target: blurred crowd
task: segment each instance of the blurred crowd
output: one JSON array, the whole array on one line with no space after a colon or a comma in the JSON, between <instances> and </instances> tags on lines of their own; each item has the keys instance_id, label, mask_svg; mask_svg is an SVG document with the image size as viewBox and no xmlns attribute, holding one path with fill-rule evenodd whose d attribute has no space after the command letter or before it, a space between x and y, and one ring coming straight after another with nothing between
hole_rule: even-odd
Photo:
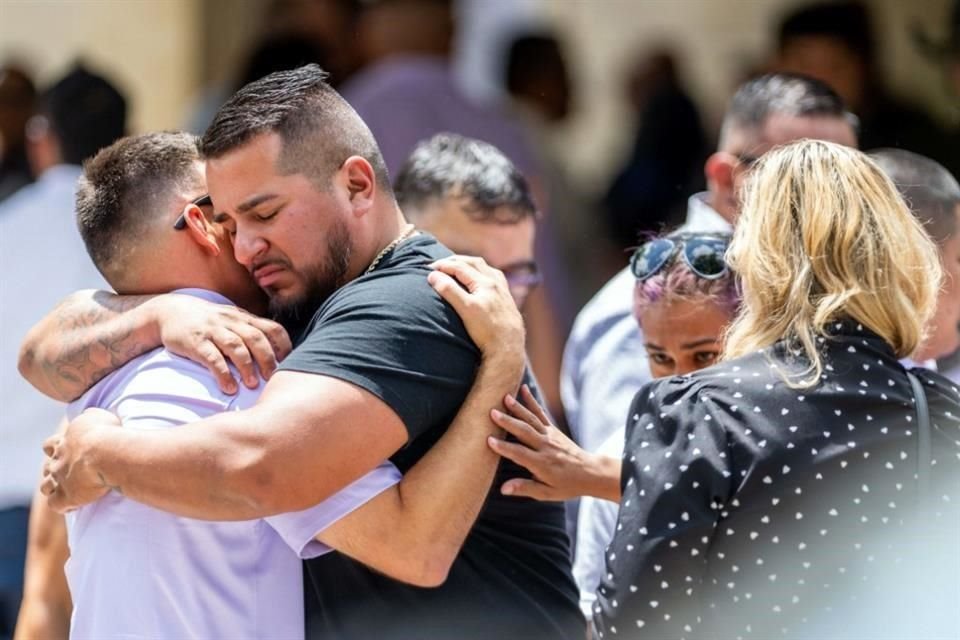
<instances>
[{"instance_id":1,"label":"blurred crowd","mask_svg":"<svg viewBox=\"0 0 960 640\"><path fill-rule=\"evenodd\" d=\"M635 435L624 431L624 419L657 413L634 402L635 391L654 378L689 373L719 361L724 333L742 303L730 269L697 262L704 252L722 263L741 204L743 178L767 151L798 139L814 138L865 150L886 171L938 243L947 275L957 272L959 231L919 208L932 200L921 187L953 193L960 170L960 122L948 125L885 85L874 22L867 5L856 1L804 4L781 17L770 56L735 83L721 129L714 132L684 79L682 51L660 48L642 53L622 80L623 96L633 115L628 152L608 182L591 193L573 176L555 132L576 112L579 89L563 34L532 26L503 34L500 51L502 100L483 102L465 93L451 65L458 27L451 1L433 0L278 2L270 7L262 31L229 84L205 88L183 129L202 134L224 102L240 88L272 73L315 63L329 73L329 82L359 114L376 139L403 210L418 228L429 232L458 254L478 255L503 272L526 323L527 353L548 414L551 440L525 462L540 483L516 489L542 499L568 500L568 529L574 542L574 572L585 616L597 615L599 637L616 634L617 606L636 588L616 570L606 575L610 550L623 554L627 544L612 547L619 504L635 491L621 482L619 460ZM13 370L21 339L45 313L75 289L110 289L88 260L73 225L75 186L85 162L129 132L126 99L105 70L80 63L47 86L38 86L26 69L11 63L0 67L0 241L4 296L24 303L3 310L3 351L4 458L9 460L0 494L0 638L11 637L23 593L51 589L50 582L23 585L23 567L40 454L36 424L57 425L63 411L33 399L33 390ZM498 149L529 183L531 207L474 194L474 205L515 213L484 217L467 202L432 202L424 172L443 154L474 154L480 163L500 160L463 139L486 142ZM938 340L911 356L917 364L938 368L960 383L959 292L947 284L938 309ZM911 41L942 68L944 81L960 101L960 4L955 5L947 38L914 32ZM565 478L550 476L558 457L616 468L602 491L564 466ZM674 291L684 304L663 312L664 291ZM40 535L28 543L41 549L64 544ZM28 278L11 278L26 261L37 268Z\"/></svg>"}]
</instances>

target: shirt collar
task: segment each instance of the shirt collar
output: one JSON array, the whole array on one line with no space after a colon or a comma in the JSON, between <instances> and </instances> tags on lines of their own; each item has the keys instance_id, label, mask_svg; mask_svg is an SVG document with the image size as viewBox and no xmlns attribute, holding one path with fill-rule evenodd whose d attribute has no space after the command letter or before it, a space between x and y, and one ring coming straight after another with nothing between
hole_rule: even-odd
<instances>
[{"instance_id":1,"label":"shirt collar","mask_svg":"<svg viewBox=\"0 0 960 640\"><path fill-rule=\"evenodd\" d=\"M708 204L709 192L701 192L691 196L688 201L687 215L685 223L681 229L685 231L708 232L730 232L733 226Z\"/></svg>"},{"instance_id":2,"label":"shirt collar","mask_svg":"<svg viewBox=\"0 0 960 640\"><path fill-rule=\"evenodd\" d=\"M187 295L205 300L213 303L236 306L230 299L218 292L201 288L182 288L170 292L176 294Z\"/></svg>"}]
</instances>

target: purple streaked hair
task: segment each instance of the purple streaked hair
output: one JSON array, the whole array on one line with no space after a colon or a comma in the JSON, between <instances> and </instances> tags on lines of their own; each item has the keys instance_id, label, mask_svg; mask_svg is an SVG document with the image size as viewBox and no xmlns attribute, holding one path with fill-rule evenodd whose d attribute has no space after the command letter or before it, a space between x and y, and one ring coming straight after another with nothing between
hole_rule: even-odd
<instances>
[{"instance_id":1,"label":"purple streaked hair","mask_svg":"<svg viewBox=\"0 0 960 640\"><path fill-rule=\"evenodd\" d=\"M739 309L741 298L736 277L729 269L723 276L715 279L702 278L692 271L681 256L679 251L663 269L644 281L638 281L634 290L634 316L639 318L640 313L651 305L678 300L711 302L720 306L729 312L732 317ZM662 237L677 241L687 238L707 234L694 234L687 232L673 232ZM717 236L729 241L731 234L716 234ZM657 239L653 236L648 242Z\"/></svg>"}]
</instances>

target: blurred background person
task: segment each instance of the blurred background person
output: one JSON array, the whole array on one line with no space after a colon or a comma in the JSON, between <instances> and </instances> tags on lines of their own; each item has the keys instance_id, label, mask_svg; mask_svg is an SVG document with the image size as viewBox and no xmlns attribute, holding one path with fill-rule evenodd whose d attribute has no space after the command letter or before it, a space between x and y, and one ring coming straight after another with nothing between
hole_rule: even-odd
<instances>
[{"instance_id":1,"label":"blurred background person","mask_svg":"<svg viewBox=\"0 0 960 640\"><path fill-rule=\"evenodd\" d=\"M317 63L330 74L330 85L338 88L359 66L356 43L356 23L361 5L361 0L270 0L262 4L261 17L251 43L246 46L239 62L231 73L228 81L201 89L186 119L186 129L199 135L206 129L218 108L239 88L272 72L292 69L311 63Z\"/></svg>"},{"instance_id":2,"label":"blurred background person","mask_svg":"<svg viewBox=\"0 0 960 640\"><path fill-rule=\"evenodd\" d=\"M885 86L877 57L878 52L869 7L856 0L842 2L824 2L803 6L784 17L778 29L778 50L774 65L777 70L799 73L822 80L840 94L849 108L860 120L859 132L861 147L868 150L880 147L896 147L920 153L945 164L954 173L960 171L960 153L946 135L946 131L923 110L895 95Z\"/></svg>"},{"instance_id":3,"label":"blurred background person","mask_svg":"<svg viewBox=\"0 0 960 640\"><path fill-rule=\"evenodd\" d=\"M573 321L573 310L580 308L611 274L622 266L608 239L597 205L573 180L568 167L568 148L558 142L558 131L568 125L575 107L576 89L565 48L558 35L544 27L513 33L505 46L503 84L509 99L512 113L517 117L535 153L542 178L543 208L550 213L541 221L537 255L554 263L548 271L557 274L554 289L563 288L560 302L565 308L559 330L566 336Z\"/></svg>"},{"instance_id":4,"label":"blurred background person","mask_svg":"<svg viewBox=\"0 0 960 640\"><path fill-rule=\"evenodd\" d=\"M667 226L681 221L688 194L700 191L704 187L702 166L710 152L698 108L682 84L675 54L667 49L657 49L639 58L626 80L625 92L636 117L636 130L631 154L611 182L604 199L610 232L617 247L624 250L634 248L642 234L659 233Z\"/></svg>"},{"instance_id":5,"label":"blurred background person","mask_svg":"<svg viewBox=\"0 0 960 640\"><path fill-rule=\"evenodd\" d=\"M869 153L871 157L892 180L915 216L921 221L938 248L944 275L937 302L935 313L928 328L928 335L922 346L911 357L918 365L937 370L937 358L947 358L960 348L960 184L943 166L932 160L911 152L897 149L882 149ZM949 368L942 373L955 382L960 383L958 372Z\"/></svg>"},{"instance_id":6,"label":"blurred background person","mask_svg":"<svg viewBox=\"0 0 960 640\"><path fill-rule=\"evenodd\" d=\"M0 66L0 203L33 179L28 162L25 145L25 126L33 112L36 93L34 85L29 75L22 69L10 64Z\"/></svg>"},{"instance_id":7,"label":"blurred background person","mask_svg":"<svg viewBox=\"0 0 960 640\"><path fill-rule=\"evenodd\" d=\"M510 160L492 145L453 134L439 134L417 146L394 179L394 191L399 205L409 221L430 234L457 254L481 257L490 265L504 273L517 306L522 310L530 291L540 284L540 277L534 255L535 221L538 214L527 181Z\"/></svg>"},{"instance_id":8,"label":"blurred background person","mask_svg":"<svg viewBox=\"0 0 960 640\"><path fill-rule=\"evenodd\" d=\"M106 79L78 65L39 95L37 110L27 124L27 155L36 180L0 204L0 264L5 302L1 313L5 339L1 341L2 387L4 462L0 474L0 637L11 636L22 594L29 511L42 459L41 444L63 417L63 406L37 393L19 374L16 367L19 345L29 329L64 296L79 289L107 288L87 255L74 221L74 193L82 162L125 134L127 105L123 95Z\"/></svg>"}]
</instances>

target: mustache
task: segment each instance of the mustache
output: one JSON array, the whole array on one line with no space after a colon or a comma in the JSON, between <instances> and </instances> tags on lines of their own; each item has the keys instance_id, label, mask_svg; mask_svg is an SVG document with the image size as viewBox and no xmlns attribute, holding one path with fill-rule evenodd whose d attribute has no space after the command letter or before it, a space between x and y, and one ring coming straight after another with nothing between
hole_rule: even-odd
<instances>
[{"instance_id":1,"label":"mustache","mask_svg":"<svg viewBox=\"0 0 960 640\"><path fill-rule=\"evenodd\" d=\"M269 266L279 266L288 269L292 268L288 261L278 258L265 258L254 263L249 267L249 271L252 275L259 269Z\"/></svg>"}]
</instances>

